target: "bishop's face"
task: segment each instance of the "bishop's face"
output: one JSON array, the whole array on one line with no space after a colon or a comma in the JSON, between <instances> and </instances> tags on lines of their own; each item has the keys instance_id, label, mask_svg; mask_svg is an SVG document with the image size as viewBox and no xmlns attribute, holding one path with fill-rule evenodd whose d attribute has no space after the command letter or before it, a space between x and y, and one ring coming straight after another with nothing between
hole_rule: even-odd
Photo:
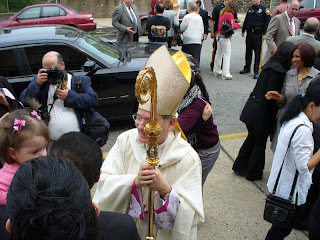
<instances>
[{"instance_id":1,"label":"bishop's face","mask_svg":"<svg viewBox=\"0 0 320 240\"><path fill-rule=\"evenodd\" d=\"M149 139L147 135L145 135L144 130L145 125L150 121L150 112L140 109L138 109L137 114L137 120L135 121L135 125L138 130L139 140L142 143L148 143ZM163 116L159 115L157 115L159 125L161 126L162 130L159 136L158 137L158 144L162 144L166 139L168 135L169 132L174 128L176 119L175 117L170 118L172 119L165 120Z\"/></svg>"}]
</instances>

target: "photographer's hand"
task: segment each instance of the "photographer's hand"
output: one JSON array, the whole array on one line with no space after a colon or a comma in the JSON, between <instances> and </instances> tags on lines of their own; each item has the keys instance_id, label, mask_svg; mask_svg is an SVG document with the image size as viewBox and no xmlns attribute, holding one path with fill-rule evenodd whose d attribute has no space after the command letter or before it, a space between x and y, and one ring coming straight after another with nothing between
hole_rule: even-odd
<instances>
[{"instance_id":1,"label":"photographer's hand","mask_svg":"<svg viewBox=\"0 0 320 240\"><path fill-rule=\"evenodd\" d=\"M64 101L67 97L69 90L69 89L66 85L64 90L58 89L56 90L56 94L57 98Z\"/></svg>"},{"instance_id":2,"label":"photographer's hand","mask_svg":"<svg viewBox=\"0 0 320 240\"><path fill-rule=\"evenodd\" d=\"M46 82L48 81L48 74L44 71L47 69L42 68L38 71L37 78L37 83L39 88Z\"/></svg>"}]
</instances>

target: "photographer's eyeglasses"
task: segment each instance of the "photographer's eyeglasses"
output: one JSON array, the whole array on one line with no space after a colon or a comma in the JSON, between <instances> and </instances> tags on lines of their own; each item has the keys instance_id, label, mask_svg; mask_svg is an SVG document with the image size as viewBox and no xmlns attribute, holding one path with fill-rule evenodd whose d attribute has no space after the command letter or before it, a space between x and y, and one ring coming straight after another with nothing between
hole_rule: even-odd
<instances>
[{"instance_id":1,"label":"photographer's eyeglasses","mask_svg":"<svg viewBox=\"0 0 320 240\"><path fill-rule=\"evenodd\" d=\"M132 115L133 120L137 123L141 123L141 121L144 121L145 124L148 124L150 121L150 119L144 119L140 117L140 116L135 113L135 114Z\"/></svg>"}]
</instances>

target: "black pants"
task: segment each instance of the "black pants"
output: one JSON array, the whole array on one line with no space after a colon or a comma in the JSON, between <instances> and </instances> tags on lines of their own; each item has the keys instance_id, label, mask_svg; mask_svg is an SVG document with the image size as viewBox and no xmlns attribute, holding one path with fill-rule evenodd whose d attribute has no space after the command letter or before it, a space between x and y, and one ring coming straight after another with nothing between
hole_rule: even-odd
<instances>
[{"instance_id":1,"label":"black pants","mask_svg":"<svg viewBox=\"0 0 320 240\"><path fill-rule=\"evenodd\" d=\"M245 61L246 63L244 68L248 71L250 71L252 59L252 51L254 51L255 60L254 63L254 73L259 73L259 71L261 66L261 62L262 56L261 57L262 43L262 33L256 33L248 31L247 30L246 43L246 52Z\"/></svg>"},{"instance_id":2,"label":"black pants","mask_svg":"<svg viewBox=\"0 0 320 240\"><path fill-rule=\"evenodd\" d=\"M265 240L282 240L291 233L295 221L300 218L301 215L299 214L303 214L304 205L297 206L297 207L295 211L293 222L287 227L283 228L278 227L274 225L272 225L272 226L268 232L266 237Z\"/></svg>"},{"instance_id":3,"label":"black pants","mask_svg":"<svg viewBox=\"0 0 320 240\"><path fill-rule=\"evenodd\" d=\"M239 151L238 155L233 166L233 170L241 172L247 172L247 178L262 178L263 171L265 164L265 152L266 144L269 133L265 131L257 131L256 129L252 128L247 125L248 135L242 146Z\"/></svg>"},{"instance_id":4,"label":"black pants","mask_svg":"<svg viewBox=\"0 0 320 240\"><path fill-rule=\"evenodd\" d=\"M217 32L214 33L213 46L212 57L211 62L213 66L215 58L215 57L217 49L217 39L216 38Z\"/></svg>"},{"instance_id":5,"label":"black pants","mask_svg":"<svg viewBox=\"0 0 320 240\"><path fill-rule=\"evenodd\" d=\"M182 45L182 50L183 52L191 54L195 59L198 63L200 67L200 62L201 46L202 48L201 44L184 44L186 45Z\"/></svg>"},{"instance_id":6,"label":"black pants","mask_svg":"<svg viewBox=\"0 0 320 240\"><path fill-rule=\"evenodd\" d=\"M133 42L138 42L139 40L139 36L137 32L134 34L133 35Z\"/></svg>"}]
</instances>

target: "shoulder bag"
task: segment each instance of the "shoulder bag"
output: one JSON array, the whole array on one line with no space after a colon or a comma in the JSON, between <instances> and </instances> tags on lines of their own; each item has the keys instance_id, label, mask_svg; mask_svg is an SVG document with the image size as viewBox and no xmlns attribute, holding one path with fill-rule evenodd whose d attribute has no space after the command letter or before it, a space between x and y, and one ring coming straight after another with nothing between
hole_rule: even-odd
<instances>
[{"instance_id":1,"label":"shoulder bag","mask_svg":"<svg viewBox=\"0 0 320 240\"><path fill-rule=\"evenodd\" d=\"M267 196L266 201L264 212L264 220L269 222L276 226L281 227L287 227L292 223L295 209L296 208L297 198L296 199L296 203L292 202L293 193L296 185L298 174L297 170L295 176L292 186L290 194L289 199L284 199L275 195L276 190L280 177L285 158L287 154L289 148L293 137L298 128L305 124L299 124L294 130L289 141L288 147L283 161L280 170L278 174L274 188L272 193Z\"/></svg>"},{"instance_id":2,"label":"shoulder bag","mask_svg":"<svg viewBox=\"0 0 320 240\"><path fill-rule=\"evenodd\" d=\"M83 121L83 126L81 130L82 132L91 138L101 147L106 144L107 140L108 140L110 124L109 123L101 114L96 111L96 120L93 122L90 115L91 115L89 110L80 110L80 115ZM81 86L81 81L79 76L74 76L74 81L75 89L77 93L82 93L83 91L82 87Z\"/></svg>"},{"instance_id":3,"label":"shoulder bag","mask_svg":"<svg viewBox=\"0 0 320 240\"><path fill-rule=\"evenodd\" d=\"M222 36L226 38L227 38L231 37L234 33L234 29L226 22L228 15L227 13L225 20L222 24L221 28L222 32Z\"/></svg>"}]
</instances>

